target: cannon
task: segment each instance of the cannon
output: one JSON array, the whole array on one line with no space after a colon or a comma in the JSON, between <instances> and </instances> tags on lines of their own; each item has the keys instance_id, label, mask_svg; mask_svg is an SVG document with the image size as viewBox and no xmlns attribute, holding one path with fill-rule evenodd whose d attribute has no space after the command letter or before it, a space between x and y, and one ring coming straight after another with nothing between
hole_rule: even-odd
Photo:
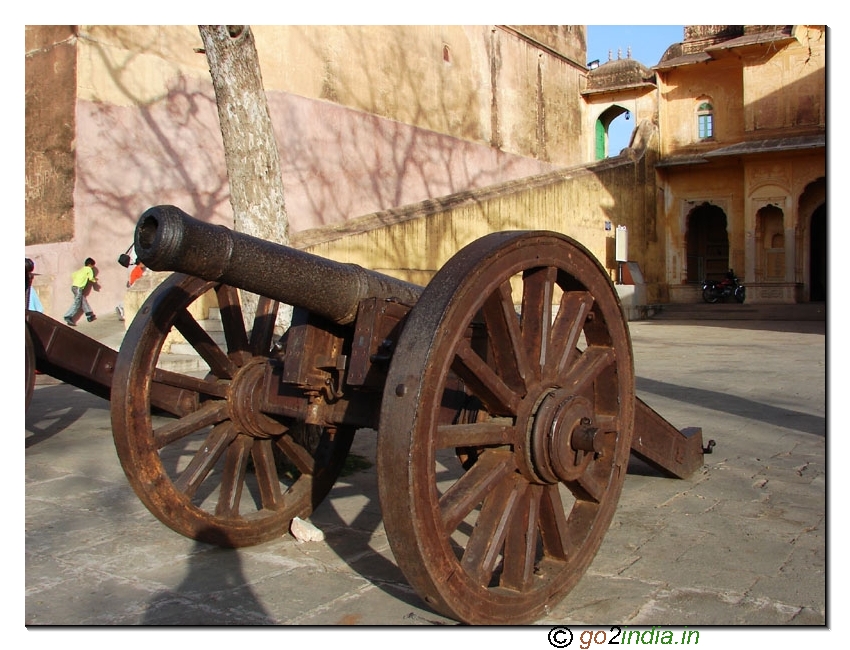
<instances>
[{"instance_id":1,"label":"cannon","mask_svg":"<svg viewBox=\"0 0 850 650\"><path fill-rule=\"evenodd\" d=\"M329 492L342 470L354 436L377 434L377 469L380 506L391 550L406 578L431 608L468 624L528 623L540 617L575 587L596 554L614 515L632 453L672 477L685 478L703 465L702 429L676 429L636 396L631 342L626 319L609 275L589 251L565 234L541 231L494 232L464 247L423 287L198 221L174 206L156 206L141 215L134 234L137 256L152 270L174 272L145 301L96 386L108 385L114 440L119 460L136 495L163 524L193 539L234 548L257 544L285 534L294 517L307 517ZM197 351L207 367L203 372L178 372L159 367L157 360L175 331ZM218 345L202 325L197 305L213 294L220 310L225 342ZM274 325L280 304L292 306L291 324L282 332ZM255 313L245 314L239 292L257 293Z\"/></svg>"}]
</instances>

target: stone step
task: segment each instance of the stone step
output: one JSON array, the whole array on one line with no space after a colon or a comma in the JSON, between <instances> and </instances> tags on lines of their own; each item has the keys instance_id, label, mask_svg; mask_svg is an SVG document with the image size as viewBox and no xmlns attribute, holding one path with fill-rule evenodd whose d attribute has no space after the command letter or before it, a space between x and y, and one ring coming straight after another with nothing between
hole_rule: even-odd
<instances>
[{"instance_id":1,"label":"stone step","mask_svg":"<svg viewBox=\"0 0 850 650\"><path fill-rule=\"evenodd\" d=\"M206 331L211 332L223 332L223 326L220 314L220 309L216 307L212 307L209 309L208 318L205 320L200 322Z\"/></svg>"},{"instance_id":2,"label":"stone step","mask_svg":"<svg viewBox=\"0 0 850 650\"><path fill-rule=\"evenodd\" d=\"M199 321L199 323L215 343L223 347L225 344L225 335L220 320L217 321L210 319L209 320ZM176 355L198 356L194 348L189 343L173 343L170 349L170 353Z\"/></svg>"},{"instance_id":3,"label":"stone step","mask_svg":"<svg viewBox=\"0 0 850 650\"><path fill-rule=\"evenodd\" d=\"M185 374L202 373L207 371L208 367L198 354L194 347L187 343L173 343L168 354L160 355L157 366L162 369ZM223 348L226 342L223 326L218 308L211 308L207 319L198 321L199 325L207 332L215 343Z\"/></svg>"},{"instance_id":4,"label":"stone step","mask_svg":"<svg viewBox=\"0 0 850 650\"><path fill-rule=\"evenodd\" d=\"M700 303L684 304L666 304L654 306L652 320L750 320L783 321L826 321L826 305L822 302L812 302L810 303L784 304L719 303L715 304Z\"/></svg>"},{"instance_id":5,"label":"stone step","mask_svg":"<svg viewBox=\"0 0 850 650\"><path fill-rule=\"evenodd\" d=\"M204 374L208 371L208 367L197 354L178 354L168 353L160 356L157 365L158 368L177 373L191 375L200 374Z\"/></svg>"}]
</instances>

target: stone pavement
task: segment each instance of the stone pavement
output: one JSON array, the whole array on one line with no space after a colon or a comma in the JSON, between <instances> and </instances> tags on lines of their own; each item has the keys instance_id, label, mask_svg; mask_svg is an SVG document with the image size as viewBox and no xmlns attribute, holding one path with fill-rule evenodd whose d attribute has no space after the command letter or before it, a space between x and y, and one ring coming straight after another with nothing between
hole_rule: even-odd
<instances>
[{"instance_id":1,"label":"stone pavement","mask_svg":"<svg viewBox=\"0 0 850 650\"><path fill-rule=\"evenodd\" d=\"M631 465L614 520L593 563L578 585L539 625L637 626L825 625L827 621L826 576L826 352L825 321L648 321L631 322L638 395L677 427L702 426L704 438L718 443L702 469L687 481L664 478L635 460ZM408 584L396 566L383 529L377 494L374 433L358 432L352 452L358 456L357 470L341 478L310 520L325 533L325 542L298 543L289 535L253 548L229 550L194 542L171 531L152 516L135 496L122 472L112 441L107 401L42 376L25 417L25 625L212 625L243 624L409 626L454 625L453 621L431 611ZM107 316L79 326L81 331L117 348L123 333L120 322Z\"/></svg>"}]
</instances>

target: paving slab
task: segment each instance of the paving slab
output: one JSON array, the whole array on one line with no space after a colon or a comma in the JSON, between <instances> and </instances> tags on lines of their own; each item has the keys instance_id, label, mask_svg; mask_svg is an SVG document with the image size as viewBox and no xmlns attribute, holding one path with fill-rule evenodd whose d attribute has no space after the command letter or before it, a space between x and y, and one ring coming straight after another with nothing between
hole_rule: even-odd
<instances>
[{"instance_id":1,"label":"paving slab","mask_svg":"<svg viewBox=\"0 0 850 650\"><path fill-rule=\"evenodd\" d=\"M637 394L676 427L697 426L718 443L700 470L687 480L668 479L633 459L614 519L591 566L576 588L536 623L545 630L557 625L584 626L805 626L823 629L836 618L827 598L826 491L826 324L822 321L665 321L632 321ZM225 550L184 538L157 521L135 497L123 474L112 442L108 403L73 387L41 377L25 417L25 473L24 625L35 631L41 626L238 625L447 627L457 623L431 610L408 584L395 563L383 526L377 494L374 432L358 432L352 451L360 460L357 471L341 478L310 520L326 534L323 542L299 543L288 535L255 547ZM121 333L98 322L103 339L120 346ZM550 647L541 631L539 645Z\"/></svg>"}]
</instances>

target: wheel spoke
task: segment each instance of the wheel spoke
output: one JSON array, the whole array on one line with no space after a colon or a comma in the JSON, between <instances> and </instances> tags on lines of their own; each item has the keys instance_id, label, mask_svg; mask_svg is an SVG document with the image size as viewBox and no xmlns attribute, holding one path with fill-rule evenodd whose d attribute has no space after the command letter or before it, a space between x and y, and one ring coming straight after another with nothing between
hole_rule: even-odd
<instances>
[{"instance_id":1,"label":"wheel spoke","mask_svg":"<svg viewBox=\"0 0 850 650\"><path fill-rule=\"evenodd\" d=\"M276 444L284 453L302 475L312 475L316 472L315 459L306 449L300 445L288 434L285 434L278 439Z\"/></svg>"},{"instance_id":2,"label":"wheel spoke","mask_svg":"<svg viewBox=\"0 0 850 650\"><path fill-rule=\"evenodd\" d=\"M598 428L600 432L606 433L611 432L617 432L620 426L618 416L611 414L604 414L598 413L592 423Z\"/></svg>"},{"instance_id":3,"label":"wheel spoke","mask_svg":"<svg viewBox=\"0 0 850 650\"><path fill-rule=\"evenodd\" d=\"M263 508L274 509L278 508L282 502L282 494L273 451L271 439L263 439L255 442L252 453L260 494L261 501Z\"/></svg>"},{"instance_id":4,"label":"wheel spoke","mask_svg":"<svg viewBox=\"0 0 850 650\"><path fill-rule=\"evenodd\" d=\"M525 395L525 383L529 373L529 364L524 343L521 336L519 318L515 310L511 289L510 281L505 281L499 287L485 302L482 308L482 314L486 324L490 355L492 355L492 364L496 372L509 387L521 397Z\"/></svg>"},{"instance_id":5,"label":"wheel spoke","mask_svg":"<svg viewBox=\"0 0 850 650\"><path fill-rule=\"evenodd\" d=\"M161 385L176 388L206 396L224 399L227 396L228 384L209 380L171 371L156 368L153 374L153 385Z\"/></svg>"},{"instance_id":6,"label":"wheel spoke","mask_svg":"<svg viewBox=\"0 0 850 650\"><path fill-rule=\"evenodd\" d=\"M513 422L506 419L494 419L485 422L466 424L442 425L438 427L435 445L436 449L463 447L491 446L515 443L516 432Z\"/></svg>"},{"instance_id":7,"label":"wheel spoke","mask_svg":"<svg viewBox=\"0 0 850 650\"><path fill-rule=\"evenodd\" d=\"M480 514L461 559L461 565L478 583L487 586L496 567L506 538L509 524L512 520L519 504L523 501L522 496L527 489L527 483L515 473L502 478L485 497Z\"/></svg>"},{"instance_id":8,"label":"wheel spoke","mask_svg":"<svg viewBox=\"0 0 850 650\"><path fill-rule=\"evenodd\" d=\"M596 503L600 503L605 493L607 482L602 482L591 473L586 472L575 481L570 481L567 485L578 501L586 501Z\"/></svg>"},{"instance_id":9,"label":"wheel spoke","mask_svg":"<svg viewBox=\"0 0 850 650\"><path fill-rule=\"evenodd\" d=\"M576 353L576 348L582 333L587 317L590 312L594 301L592 296L586 291L571 291L563 294L558 312L552 327L550 343L552 347L546 352L545 365L546 373L552 376L560 376L569 366Z\"/></svg>"},{"instance_id":10,"label":"wheel spoke","mask_svg":"<svg viewBox=\"0 0 850 650\"><path fill-rule=\"evenodd\" d=\"M227 449L218 501L216 505L215 512L216 516L235 517L239 515L239 505L245 480L248 461L251 449L254 442L249 436L238 436L234 442Z\"/></svg>"},{"instance_id":11,"label":"wheel spoke","mask_svg":"<svg viewBox=\"0 0 850 650\"><path fill-rule=\"evenodd\" d=\"M523 287L521 327L523 342L535 376L539 378L548 353L548 347L553 339L551 333L553 322L553 295L555 283L557 276L557 269L553 267L542 267L528 270L523 275Z\"/></svg>"},{"instance_id":12,"label":"wheel spoke","mask_svg":"<svg viewBox=\"0 0 850 650\"><path fill-rule=\"evenodd\" d=\"M216 424L226 419L229 413L227 401L210 401L205 403L197 410L175 421L171 422L156 429L153 434L154 447L160 449L173 442L198 431L207 426Z\"/></svg>"},{"instance_id":13,"label":"wheel spoke","mask_svg":"<svg viewBox=\"0 0 850 650\"><path fill-rule=\"evenodd\" d=\"M174 483L177 489L190 497L194 495L224 451L237 435L236 428L228 421L213 428L186 468Z\"/></svg>"},{"instance_id":14,"label":"wheel spoke","mask_svg":"<svg viewBox=\"0 0 850 650\"><path fill-rule=\"evenodd\" d=\"M539 510L542 486L529 484L519 497L508 531L503 552L503 571L500 580L500 586L518 591L524 591L528 589L533 579L535 562L537 558L538 531L540 514Z\"/></svg>"},{"instance_id":15,"label":"wheel spoke","mask_svg":"<svg viewBox=\"0 0 850 650\"><path fill-rule=\"evenodd\" d=\"M611 478L609 474L604 474L594 471L595 465L591 463L590 467L584 472L574 481L569 481L566 484L577 500L594 503L601 503L607 491L609 484Z\"/></svg>"},{"instance_id":16,"label":"wheel spoke","mask_svg":"<svg viewBox=\"0 0 850 650\"><path fill-rule=\"evenodd\" d=\"M563 378L563 387L572 389L574 394L583 394L596 378L615 361L614 348L597 346L592 346L585 350Z\"/></svg>"},{"instance_id":17,"label":"wheel spoke","mask_svg":"<svg viewBox=\"0 0 850 650\"><path fill-rule=\"evenodd\" d=\"M515 415L521 399L482 358L474 352L467 341L462 341L458 346L452 367L453 371L462 379L473 394L480 399L490 413L496 415Z\"/></svg>"},{"instance_id":18,"label":"wheel spoke","mask_svg":"<svg viewBox=\"0 0 850 650\"><path fill-rule=\"evenodd\" d=\"M563 503L557 484L553 485L547 485L543 487L540 502L540 521L539 525L545 556L563 561L567 560L569 549L569 531Z\"/></svg>"},{"instance_id":19,"label":"wheel spoke","mask_svg":"<svg viewBox=\"0 0 850 650\"><path fill-rule=\"evenodd\" d=\"M253 355L267 355L270 351L274 334L274 329L279 305L278 301L268 298L264 296L260 296L258 305L252 329L249 347Z\"/></svg>"},{"instance_id":20,"label":"wheel spoke","mask_svg":"<svg viewBox=\"0 0 850 650\"><path fill-rule=\"evenodd\" d=\"M175 326L178 330L209 366L211 371L216 377L230 379L236 374L238 367L221 349L195 319L184 309L175 317Z\"/></svg>"},{"instance_id":21,"label":"wheel spoke","mask_svg":"<svg viewBox=\"0 0 850 650\"><path fill-rule=\"evenodd\" d=\"M488 450L480 456L470 470L461 476L443 495L439 500L439 504L442 514L444 528L450 535L465 518L484 498L492 489L496 485L502 481L514 471L515 465L512 456L509 452L501 450Z\"/></svg>"},{"instance_id":22,"label":"wheel spoke","mask_svg":"<svg viewBox=\"0 0 850 650\"><path fill-rule=\"evenodd\" d=\"M216 293L224 332L228 356L238 365L245 363L250 356L248 339L238 289L229 285L220 285L216 289Z\"/></svg>"}]
</instances>

